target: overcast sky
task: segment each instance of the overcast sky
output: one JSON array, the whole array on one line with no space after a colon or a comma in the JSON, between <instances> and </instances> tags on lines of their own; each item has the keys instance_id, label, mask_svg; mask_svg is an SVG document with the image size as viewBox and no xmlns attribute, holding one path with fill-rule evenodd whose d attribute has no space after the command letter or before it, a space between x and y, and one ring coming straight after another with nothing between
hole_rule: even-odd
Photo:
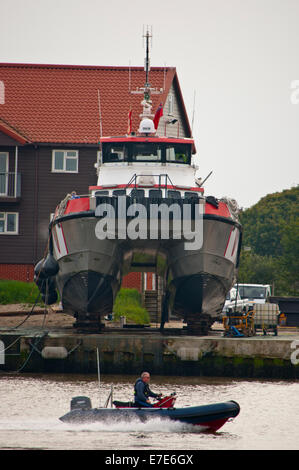
<instances>
[{"instance_id":1,"label":"overcast sky","mask_svg":"<svg viewBox=\"0 0 299 470\"><path fill-rule=\"evenodd\" d=\"M195 99L193 134L196 140L201 177L213 171L205 186L205 195L228 196L236 199L241 207L249 207L268 194L298 185L299 163L299 0L122 0L0 0L0 62L11 62L98 65L143 65L145 51L142 42L143 25L151 25L153 29L153 41L151 53L151 66L176 66L190 122L192 122L194 95Z\"/></svg>"}]
</instances>

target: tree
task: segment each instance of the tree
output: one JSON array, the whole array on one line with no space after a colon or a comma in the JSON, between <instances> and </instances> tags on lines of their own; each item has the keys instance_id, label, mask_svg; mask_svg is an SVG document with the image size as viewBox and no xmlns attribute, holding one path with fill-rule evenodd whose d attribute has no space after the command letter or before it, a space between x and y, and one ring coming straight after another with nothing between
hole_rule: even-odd
<instances>
[{"instance_id":1,"label":"tree","mask_svg":"<svg viewBox=\"0 0 299 470\"><path fill-rule=\"evenodd\" d=\"M269 194L252 207L241 212L240 219L243 229L243 246L250 246L250 251L242 251L240 259L239 282L248 283L275 284L275 295L299 295L299 186L277 193Z\"/></svg>"}]
</instances>

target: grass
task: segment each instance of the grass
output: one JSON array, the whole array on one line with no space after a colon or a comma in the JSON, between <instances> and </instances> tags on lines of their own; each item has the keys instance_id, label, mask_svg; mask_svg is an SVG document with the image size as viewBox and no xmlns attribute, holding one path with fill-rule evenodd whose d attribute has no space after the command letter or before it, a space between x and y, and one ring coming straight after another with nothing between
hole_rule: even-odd
<instances>
[{"instance_id":1,"label":"grass","mask_svg":"<svg viewBox=\"0 0 299 470\"><path fill-rule=\"evenodd\" d=\"M118 322L121 316L125 316L129 323L142 324L149 324L150 320L149 315L146 309L142 307L141 294L136 289L122 288L119 292L116 298L114 306L114 320ZM11 304L34 304L38 296L39 291L35 283L7 280L0 280L0 304L4 305Z\"/></svg>"},{"instance_id":2,"label":"grass","mask_svg":"<svg viewBox=\"0 0 299 470\"><path fill-rule=\"evenodd\" d=\"M7 280L0 280L0 304L4 305L11 304L25 303L26 304L34 304L36 300L39 293L37 286L33 283L17 281Z\"/></svg>"},{"instance_id":3,"label":"grass","mask_svg":"<svg viewBox=\"0 0 299 470\"><path fill-rule=\"evenodd\" d=\"M118 293L115 302L113 309L114 313L114 320L118 322L121 316L125 316L128 322L139 324L146 324L150 323L149 315L146 309L142 307L141 296L137 289L122 288Z\"/></svg>"}]
</instances>

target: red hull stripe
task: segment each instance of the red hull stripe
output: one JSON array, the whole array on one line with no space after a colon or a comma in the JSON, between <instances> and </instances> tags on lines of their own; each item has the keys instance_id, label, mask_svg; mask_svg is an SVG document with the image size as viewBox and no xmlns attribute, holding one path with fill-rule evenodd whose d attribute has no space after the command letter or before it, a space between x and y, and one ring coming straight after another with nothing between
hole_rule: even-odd
<instances>
[{"instance_id":1,"label":"red hull stripe","mask_svg":"<svg viewBox=\"0 0 299 470\"><path fill-rule=\"evenodd\" d=\"M232 217L231 216L229 210L227 206L224 202L219 202L218 207L219 208L217 208L212 205L208 203L206 203L205 208L205 214L209 214L216 215L228 218Z\"/></svg>"},{"instance_id":2,"label":"red hull stripe","mask_svg":"<svg viewBox=\"0 0 299 470\"><path fill-rule=\"evenodd\" d=\"M88 196L84 198L80 198L74 199L69 200L64 214L68 214L70 213L86 211L90 209L89 200Z\"/></svg>"},{"instance_id":3,"label":"red hull stripe","mask_svg":"<svg viewBox=\"0 0 299 470\"><path fill-rule=\"evenodd\" d=\"M203 426L207 427L209 431L213 431L214 432L218 430L220 428L227 422L228 418L224 418L226 419L221 419L209 422L203 423L198 423L199 426Z\"/></svg>"}]
</instances>

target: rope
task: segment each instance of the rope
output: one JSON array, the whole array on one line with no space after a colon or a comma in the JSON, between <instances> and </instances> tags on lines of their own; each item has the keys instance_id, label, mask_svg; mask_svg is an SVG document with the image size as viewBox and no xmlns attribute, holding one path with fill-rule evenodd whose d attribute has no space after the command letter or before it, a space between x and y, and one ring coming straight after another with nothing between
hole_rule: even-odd
<instances>
[{"instance_id":1,"label":"rope","mask_svg":"<svg viewBox=\"0 0 299 470\"><path fill-rule=\"evenodd\" d=\"M12 372L8 372L8 374L16 374L22 371L29 361L34 351L34 348L32 348L30 352L30 353L25 361L21 367L17 370ZM47 337L48 332L45 332L42 336L36 337L36 342L35 340L36 346L46 335Z\"/></svg>"},{"instance_id":2,"label":"rope","mask_svg":"<svg viewBox=\"0 0 299 470\"><path fill-rule=\"evenodd\" d=\"M33 312L33 311L35 307L38 302L41 293L39 292L34 304L31 310L27 315L23 321L19 324L16 326L8 328L2 329L0 329L0 332L8 331L12 331L18 328L23 324L26 322Z\"/></svg>"},{"instance_id":3,"label":"rope","mask_svg":"<svg viewBox=\"0 0 299 470\"><path fill-rule=\"evenodd\" d=\"M20 340L21 336L20 336L8 346L5 348L0 350L0 354L3 353L9 349Z\"/></svg>"},{"instance_id":4,"label":"rope","mask_svg":"<svg viewBox=\"0 0 299 470\"><path fill-rule=\"evenodd\" d=\"M75 347L74 347L69 351L67 351L67 354L68 356L73 352L81 345L82 345L82 340L80 340ZM41 355L42 354L40 350L38 350L36 346L30 342L30 344L35 351Z\"/></svg>"}]
</instances>

